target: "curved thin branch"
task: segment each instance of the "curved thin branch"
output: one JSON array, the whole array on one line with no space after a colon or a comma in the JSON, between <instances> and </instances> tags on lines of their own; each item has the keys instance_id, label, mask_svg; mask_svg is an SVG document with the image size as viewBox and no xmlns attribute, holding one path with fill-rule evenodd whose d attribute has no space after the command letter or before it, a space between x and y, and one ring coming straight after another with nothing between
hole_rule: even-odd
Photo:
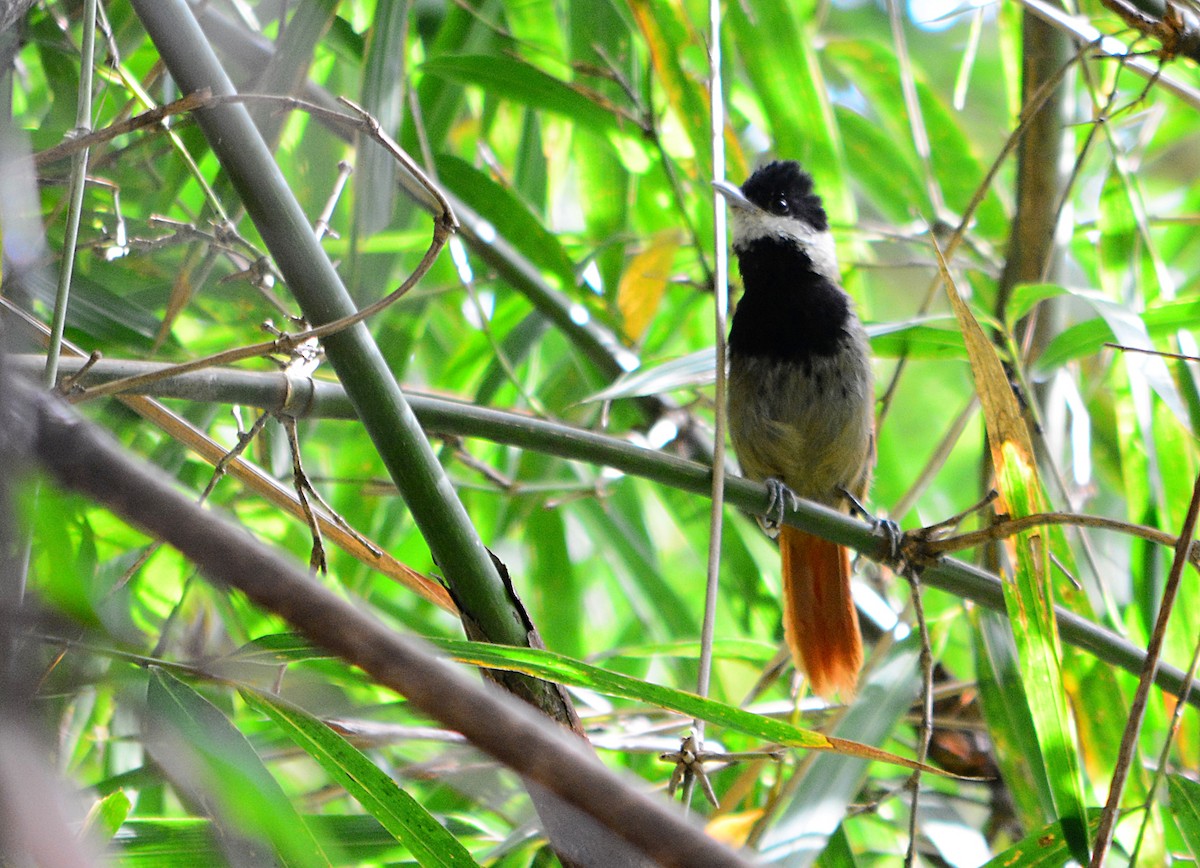
<instances>
[{"instance_id":1,"label":"curved thin branch","mask_svg":"<svg viewBox=\"0 0 1200 868\"><path fill-rule=\"evenodd\" d=\"M118 380L73 394L72 400L81 401L138 388L156 378L227 364L246 359L275 354L288 354L308 340L318 340L343 331L392 305L421 280L433 265L449 237L460 225L447 198L418 165L381 127L378 121L365 110L346 98L341 101L355 111L357 117L330 111L320 106L290 97L263 95L237 95L215 96L206 88L187 105L194 110L220 104L259 101L280 103L291 108L300 108L312 114L353 127L381 145L419 183L438 209L434 216L433 239L416 268L397 288L383 298L353 313L296 334L283 334L274 340L225 351L122 381Z\"/></svg>"}]
</instances>

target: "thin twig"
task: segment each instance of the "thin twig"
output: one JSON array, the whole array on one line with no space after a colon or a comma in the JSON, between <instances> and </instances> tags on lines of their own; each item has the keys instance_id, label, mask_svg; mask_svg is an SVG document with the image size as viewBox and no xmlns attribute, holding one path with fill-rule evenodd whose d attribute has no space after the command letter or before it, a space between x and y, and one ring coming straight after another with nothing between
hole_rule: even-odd
<instances>
[{"instance_id":1,"label":"thin twig","mask_svg":"<svg viewBox=\"0 0 1200 868\"><path fill-rule=\"evenodd\" d=\"M979 530L941 539L931 539L923 535L924 528L907 532L901 545L906 558L912 557L918 561L947 552L956 551L1004 539L1031 528L1058 525L1099 528L1116 531L1167 546L1177 546L1178 538L1158 529L1095 515L1055 512L1051 513L1037 513L1017 518L1006 518ZM1200 567L1200 546L1193 545L1188 555L1188 561Z\"/></svg>"},{"instance_id":2,"label":"thin twig","mask_svg":"<svg viewBox=\"0 0 1200 868\"><path fill-rule=\"evenodd\" d=\"M332 231L330 225L334 209L339 201L350 176L353 172L353 167L346 159L338 162L338 172L326 204L314 225L314 233L319 240Z\"/></svg>"},{"instance_id":3,"label":"thin twig","mask_svg":"<svg viewBox=\"0 0 1200 868\"><path fill-rule=\"evenodd\" d=\"M168 104L160 106L87 134L71 138L34 155L35 166L39 169L67 158L83 150L90 149L123 135L142 129L158 125L169 116L187 113L203 107L211 101L212 93L206 89L185 96Z\"/></svg>"},{"instance_id":4,"label":"thin twig","mask_svg":"<svg viewBox=\"0 0 1200 868\"><path fill-rule=\"evenodd\" d=\"M1155 624L1123 737L1107 800L1101 816L1091 860L1091 868L1102 868L1112 840L1124 786L1135 751L1149 695L1163 646L1168 622L1178 590L1200 514L1200 475L1194 483L1192 496L1176 548L1175 556L1164 590Z\"/></svg>"},{"instance_id":5,"label":"thin twig","mask_svg":"<svg viewBox=\"0 0 1200 868\"><path fill-rule=\"evenodd\" d=\"M928 627L924 612L919 571L907 570L905 574L910 584L912 604L920 642L920 662L922 681L922 698L916 757L918 762L923 764L926 760L932 734L933 722L933 664ZM909 822L909 840L905 858L906 868L910 868L915 864L916 852L921 771L915 768L907 781L911 791Z\"/></svg>"},{"instance_id":6,"label":"thin twig","mask_svg":"<svg viewBox=\"0 0 1200 868\"><path fill-rule=\"evenodd\" d=\"M714 209L714 319L716 339L716 368L713 464L704 610L697 680L697 694L707 697L710 687L722 541L725 487L725 444L727 423L725 361L726 350L724 340L728 310L728 267L725 207L722 196L713 188L709 199ZM717 0L708 0L709 26L708 53L710 84L710 131L713 179L723 179L725 170L724 132L725 120L721 50L721 3ZM703 752L705 722L696 717L694 728L696 751ZM691 788L686 786L682 802L690 804Z\"/></svg>"},{"instance_id":7,"label":"thin twig","mask_svg":"<svg viewBox=\"0 0 1200 868\"><path fill-rule=\"evenodd\" d=\"M1127 352L1151 355L1166 358L1190 362L1200 362L1200 358L1192 355L1177 353L1150 348L1137 347L1111 342L1105 342L1103 346Z\"/></svg>"},{"instance_id":8,"label":"thin twig","mask_svg":"<svg viewBox=\"0 0 1200 868\"><path fill-rule=\"evenodd\" d=\"M310 557L310 567L314 572L327 573L328 569L326 555L319 524L308 499L308 492L316 493L309 481L303 468L296 421L294 417L286 416L280 420L286 432L292 459L293 475L293 485L302 508L311 534L312 546Z\"/></svg>"}]
</instances>

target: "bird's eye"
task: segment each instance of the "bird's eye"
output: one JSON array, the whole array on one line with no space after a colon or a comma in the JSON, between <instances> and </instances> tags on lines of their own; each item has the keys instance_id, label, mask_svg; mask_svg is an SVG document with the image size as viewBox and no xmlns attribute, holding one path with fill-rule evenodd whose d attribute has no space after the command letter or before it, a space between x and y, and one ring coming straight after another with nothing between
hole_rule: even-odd
<instances>
[{"instance_id":1,"label":"bird's eye","mask_svg":"<svg viewBox=\"0 0 1200 868\"><path fill-rule=\"evenodd\" d=\"M772 200L770 210L775 214L781 216L787 215L790 211L790 207L789 202L786 196L782 194L777 194Z\"/></svg>"}]
</instances>

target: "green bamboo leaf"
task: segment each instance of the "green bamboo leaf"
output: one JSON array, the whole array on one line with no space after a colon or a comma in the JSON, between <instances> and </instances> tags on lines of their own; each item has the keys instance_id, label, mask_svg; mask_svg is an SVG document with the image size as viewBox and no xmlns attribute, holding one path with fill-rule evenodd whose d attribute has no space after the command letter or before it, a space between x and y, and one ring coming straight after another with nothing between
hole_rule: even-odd
<instances>
[{"instance_id":1,"label":"green bamboo leaf","mask_svg":"<svg viewBox=\"0 0 1200 868\"><path fill-rule=\"evenodd\" d=\"M399 49L407 33L409 0L379 0L367 38L360 96L361 103L379 122L381 129L395 137L398 133L404 109L403 100L406 52ZM356 227L359 234L369 235L385 227L391 219L394 208L396 189L396 160L382 148L364 139L358 153L354 178L355 194L354 202Z\"/></svg>"},{"instance_id":2,"label":"green bamboo leaf","mask_svg":"<svg viewBox=\"0 0 1200 868\"><path fill-rule=\"evenodd\" d=\"M1072 862L1073 853L1070 843L1070 836L1061 823L1057 822L1036 830L1021 841L987 862L983 868L1059 868ZM1089 830L1093 831L1097 828L1100 814L1099 809L1090 809L1088 819Z\"/></svg>"},{"instance_id":3,"label":"green bamboo leaf","mask_svg":"<svg viewBox=\"0 0 1200 868\"><path fill-rule=\"evenodd\" d=\"M982 707L995 757L1005 783L1012 795L1016 814L1025 827L1036 827L1054 812L1049 782L1040 756L1034 724L1031 717L1009 624L1005 616L979 609L970 612L974 628L972 633L977 679Z\"/></svg>"},{"instance_id":4,"label":"green bamboo leaf","mask_svg":"<svg viewBox=\"0 0 1200 868\"><path fill-rule=\"evenodd\" d=\"M1058 297L1068 292L1066 288L1058 284L1020 284L1013 289L1009 299L1008 304L1004 312L1005 325L1008 331L1014 331L1015 324L1029 313L1036 305L1045 300Z\"/></svg>"},{"instance_id":5,"label":"green bamboo leaf","mask_svg":"<svg viewBox=\"0 0 1200 868\"><path fill-rule=\"evenodd\" d=\"M730 55L744 63L754 93L761 103L762 117L767 120L774 153L781 158L800 160L813 175L832 223L851 224L857 215L852 195L846 185L842 146L817 51L811 50L814 43L812 2L796 3L785 0L754 0L744 3L730 3L726 8Z\"/></svg>"},{"instance_id":6,"label":"green bamboo leaf","mask_svg":"<svg viewBox=\"0 0 1200 868\"><path fill-rule=\"evenodd\" d=\"M967 356L961 332L933 324L933 317L907 322L872 324L867 327L873 355L880 358L945 359L965 360Z\"/></svg>"},{"instance_id":7,"label":"green bamboo leaf","mask_svg":"<svg viewBox=\"0 0 1200 868\"><path fill-rule=\"evenodd\" d=\"M112 839L127 817L132 807L129 797L123 790L115 790L97 801L88 812L83 824L83 835L105 841Z\"/></svg>"},{"instance_id":8,"label":"green bamboo leaf","mask_svg":"<svg viewBox=\"0 0 1200 868\"><path fill-rule=\"evenodd\" d=\"M1131 192L1122 173L1114 168L1107 176L1101 193L1098 220L1100 238L1096 248L1097 254L1096 263L1100 285L1109 297L1118 298L1127 292L1130 277L1137 274L1137 269L1130 267L1139 262L1141 252L1138 248L1138 222L1130 198Z\"/></svg>"},{"instance_id":9,"label":"green bamboo leaf","mask_svg":"<svg viewBox=\"0 0 1200 868\"><path fill-rule=\"evenodd\" d=\"M1167 777L1172 816L1193 857L1200 860L1200 784L1181 775L1173 774Z\"/></svg>"},{"instance_id":10,"label":"green bamboo leaf","mask_svg":"<svg viewBox=\"0 0 1200 868\"><path fill-rule=\"evenodd\" d=\"M474 866L478 864L462 844L419 804L361 752L320 720L274 696L241 689L240 694L250 706L268 717L298 746L311 756L335 780L408 849L421 866Z\"/></svg>"},{"instance_id":11,"label":"green bamboo leaf","mask_svg":"<svg viewBox=\"0 0 1200 868\"><path fill-rule=\"evenodd\" d=\"M241 731L213 704L164 669L152 667L147 694L149 729L147 741L162 765L170 770L177 762L197 777L185 783L203 787L202 797L216 801L226 822L243 832L269 840L284 864L300 866L329 866L333 862Z\"/></svg>"},{"instance_id":12,"label":"green bamboo leaf","mask_svg":"<svg viewBox=\"0 0 1200 868\"><path fill-rule=\"evenodd\" d=\"M856 861L843 825L840 825L836 831L829 837L828 842L815 863L818 868L857 868L858 862Z\"/></svg>"},{"instance_id":13,"label":"green bamboo leaf","mask_svg":"<svg viewBox=\"0 0 1200 868\"><path fill-rule=\"evenodd\" d=\"M1200 300L1190 298L1158 304L1143 311L1136 312L1097 293L1087 290L1066 288L1073 298L1081 299L1100 315L1076 324L1062 331L1051 341L1037 361L1035 371L1044 372L1051 371L1070 361L1102 351L1105 342L1118 342L1129 346L1152 347L1151 338L1167 337L1182 329L1193 329L1200 320Z\"/></svg>"},{"instance_id":14,"label":"green bamboo leaf","mask_svg":"<svg viewBox=\"0 0 1200 868\"><path fill-rule=\"evenodd\" d=\"M599 273L601 287L613 297L624 267L627 242L625 237L630 221L630 191L633 185L633 170L638 168L612 149L607 141L587 130L579 130L571 139L572 156L579 184L579 202L585 222L587 237L597 247L591 259Z\"/></svg>"},{"instance_id":15,"label":"green bamboo leaf","mask_svg":"<svg viewBox=\"0 0 1200 868\"><path fill-rule=\"evenodd\" d=\"M680 389L692 389L712 384L715 378L715 350L709 347L684 356L641 369L622 376L610 386L585 398L587 402L613 400L649 395L664 394Z\"/></svg>"},{"instance_id":16,"label":"green bamboo leaf","mask_svg":"<svg viewBox=\"0 0 1200 868\"><path fill-rule=\"evenodd\" d=\"M914 212L931 213L927 187L921 180L911 146L905 148L901 143L911 140L900 139L884 131L878 122L846 107L838 106L835 110L845 149L847 165L871 203L890 219L902 225L913 219Z\"/></svg>"},{"instance_id":17,"label":"green bamboo leaf","mask_svg":"<svg viewBox=\"0 0 1200 868\"><path fill-rule=\"evenodd\" d=\"M701 647L699 641L678 641L674 642L643 644L619 647L589 658L598 661L609 659L658 659L666 657L675 657L694 660L699 656ZM765 666L778 654L776 645L748 639L726 638L713 640L713 657L722 660L742 660L757 666Z\"/></svg>"},{"instance_id":18,"label":"green bamboo leaf","mask_svg":"<svg viewBox=\"0 0 1200 868\"><path fill-rule=\"evenodd\" d=\"M587 93L520 60L511 57L488 55L450 55L430 58L421 67L424 73L462 84L478 86L491 95L510 99L523 105L561 115L588 129L603 135L619 133L628 125L623 123L615 106L595 95Z\"/></svg>"},{"instance_id":19,"label":"green bamboo leaf","mask_svg":"<svg viewBox=\"0 0 1200 868\"><path fill-rule=\"evenodd\" d=\"M863 95L869 108L868 119L875 120L886 136L909 154L908 161L914 166L919 165L914 147L908 109L903 99L899 73L899 62L891 46L880 40L851 39L830 41L823 54ZM965 209L985 174L985 168L978 155L978 150L967 136L959 117L929 85L917 69L917 93L931 150L930 159L934 174L942 188L948 206L958 211ZM988 193L976 212L979 231L991 238L1007 232L1008 219L994 190ZM915 202L927 201L922 194Z\"/></svg>"},{"instance_id":20,"label":"green bamboo leaf","mask_svg":"<svg viewBox=\"0 0 1200 868\"><path fill-rule=\"evenodd\" d=\"M644 702L691 717L696 717L782 746L828 751L868 760L887 762L914 769L920 764L877 748L794 726L783 721L767 718L721 702L626 676L543 650L446 639L433 639L432 643L460 662L488 668L519 672L558 683L595 690L603 694ZM921 764L921 770L945 776L943 771Z\"/></svg>"},{"instance_id":21,"label":"green bamboo leaf","mask_svg":"<svg viewBox=\"0 0 1200 868\"><path fill-rule=\"evenodd\" d=\"M449 155L438 155L436 165L439 179L444 185L494 227L497 233L534 264L557 279L559 289L570 289L576 285L575 266L557 236L546 228L538 217L513 192L462 159Z\"/></svg>"},{"instance_id":22,"label":"green bamboo leaf","mask_svg":"<svg viewBox=\"0 0 1200 868\"><path fill-rule=\"evenodd\" d=\"M556 65L561 66L567 59L560 7L552 0L528 0L528 2L504 4L504 14L508 29L516 41L526 48L525 54L532 61L546 68Z\"/></svg>"},{"instance_id":23,"label":"green bamboo leaf","mask_svg":"<svg viewBox=\"0 0 1200 868\"><path fill-rule=\"evenodd\" d=\"M1064 331L1052 341L1035 365L1035 372L1045 372L1053 370L1070 359L1093 354L1102 350L1105 342L1116 342L1126 346L1144 349L1153 349L1152 336L1172 336L1180 329L1193 329L1200 316L1200 301L1193 299L1162 304L1140 313L1091 291L1073 290L1071 295L1084 301L1100 315L1097 319L1086 321ZM1164 361L1160 358L1138 356L1132 363L1134 372L1144 380L1183 424L1189 424L1190 418L1185 403Z\"/></svg>"},{"instance_id":24,"label":"green bamboo leaf","mask_svg":"<svg viewBox=\"0 0 1200 868\"><path fill-rule=\"evenodd\" d=\"M568 548L568 529L560 510L535 510L528 518L527 530L539 540L530 569L530 578L533 591L528 605L536 612L534 619L545 643L569 656L581 656L585 654L588 606L584 596L591 583L574 568Z\"/></svg>"},{"instance_id":25,"label":"green bamboo leaf","mask_svg":"<svg viewBox=\"0 0 1200 868\"><path fill-rule=\"evenodd\" d=\"M315 659L328 659L336 656L321 648L314 646L297 633L282 633L262 636L247 643L227 656L226 660L232 662L250 662L271 665Z\"/></svg>"},{"instance_id":26,"label":"green bamboo leaf","mask_svg":"<svg viewBox=\"0 0 1200 868\"><path fill-rule=\"evenodd\" d=\"M1088 844L1079 751L1066 701L1060 645L1053 609L1053 586L1050 580L1050 545L1047 533L1040 530L1027 531L1003 542L1011 572L1003 577L1002 587L1029 708L1050 787L1056 817L1062 822L1076 859L1087 862ZM1039 482L1030 435L996 350L950 280L946 281L947 295L962 330L985 419L1000 499L999 509L1017 517L1044 512L1047 501Z\"/></svg>"},{"instance_id":27,"label":"green bamboo leaf","mask_svg":"<svg viewBox=\"0 0 1200 868\"><path fill-rule=\"evenodd\" d=\"M122 868L210 868L225 861L218 844L220 832L208 818L149 817L130 818L122 827L114 841ZM361 815L305 815L303 820L325 840L332 841L345 856L344 865L391 863L406 857L403 847L372 816Z\"/></svg>"},{"instance_id":28,"label":"green bamboo leaf","mask_svg":"<svg viewBox=\"0 0 1200 868\"><path fill-rule=\"evenodd\" d=\"M1002 583L1031 714L1050 785L1056 812L1072 845L1076 858L1085 862L1088 844L1082 819L1084 807L1079 762L1080 754L1066 706L1066 691L1063 681L1061 650L1052 609L1054 600L1050 578L1049 547L1044 533L1020 534L1012 546L1016 557L1015 572ZM1043 511L1045 501L1033 470L1032 455L1008 440L1000 445L997 479L1011 515L1027 515Z\"/></svg>"},{"instance_id":29,"label":"green bamboo leaf","mask_svg":"<svg viewBox=\"0 0 1200 868\"><path fill-rule=\"evenodd\" d=\"M92 340L142 351L149 350L161 321L152 311L134 302L125 294L120 294L84 272L73 276L71 303L67 313L67 325L85 334ZM52 306L56 290L52 271L35 269L22 276L24 290L43 303ZM132 277L124 290L149 288L142 278Z\"/></svg>"}]
</instances>

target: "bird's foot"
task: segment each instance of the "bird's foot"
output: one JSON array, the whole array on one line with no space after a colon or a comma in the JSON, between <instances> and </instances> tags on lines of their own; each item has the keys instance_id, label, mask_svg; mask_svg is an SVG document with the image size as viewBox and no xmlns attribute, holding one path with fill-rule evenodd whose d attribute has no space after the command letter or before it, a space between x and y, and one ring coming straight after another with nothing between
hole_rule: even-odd
<instances>
[{"instance_id":1,"label":"bird's foot","mask_svg":"<svg viewBox=\"0 0 1200 868\"><path fill-rule=\"evenodd\" d=\"M839 491L846 497L851 509L851 513L859 515L876 530L882 532L887 545L887 564L893 564L899 562L901 555L901 546L903 534L898 524L889 518L881 518L874 515L848 490L844 487L839 487Z\"/></svg>"},{"instance_id":2,"label":"bird's foot","mask_svg":"<svg viewBox=\"0 0 1200 868\"><path fill-rule=\"evenodd\" d=\"M767 505L763 515L759 517L759 521L764 530L774 538L778 533L788 508L795 509L799 503L799 497L781 480L774 477L766 478L764 483L767 487L769 496Z\"/></svg>"}]
</instances>

